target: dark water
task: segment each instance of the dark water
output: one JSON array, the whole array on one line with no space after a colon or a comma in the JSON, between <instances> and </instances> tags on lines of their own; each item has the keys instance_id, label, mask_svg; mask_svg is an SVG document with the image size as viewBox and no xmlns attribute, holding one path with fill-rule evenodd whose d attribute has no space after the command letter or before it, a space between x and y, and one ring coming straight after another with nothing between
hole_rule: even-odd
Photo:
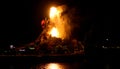
<instances>
[{"instance_id":1,"label":"dark water","mask_svg":"<svg viewBox=\"0 0 120 69\"><path fill-rule=\"evenodd\" d=\"M120 60L119 56L113 55L114 56L109 55L105 55L103 56L83 56L67 57L42 57L43 58L39 57L26 56L22 57L24 56L19 57L21 56L15 57L14 56L8 57L0 57L0 69L120 69L119 65L120 66L119 58Z\"/></svg>"},{"instance_id":2,"label":"dark water","mask_svg":"<svg viewBox=\"0 0 120 69\"><path fill-rule=\"evenodd\" d=\"M75 56L76 57L68 57L70 56L66 57L62 57L64 56L60 57L47 57L49 56L42 57L28 56L16 56L18 57L12 56L7 57L9 56L3 56L1 57L0 58L0 69L82 69L83 65L84 61L83 63L84 59L83 58Z\"/></svg>"}]
</instances>

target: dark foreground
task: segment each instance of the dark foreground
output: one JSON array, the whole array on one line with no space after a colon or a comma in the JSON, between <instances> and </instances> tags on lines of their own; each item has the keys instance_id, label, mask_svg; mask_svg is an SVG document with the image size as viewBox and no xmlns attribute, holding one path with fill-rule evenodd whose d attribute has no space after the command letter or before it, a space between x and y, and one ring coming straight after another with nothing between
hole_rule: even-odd
<instances>
[{"instance_id":1,"label":"dark foreground","mask_svg":"<svg viewBox=\"0 0 120 69\"><path fill-rule=\"evenodd\" d=\"M81 55L67 56L41 56L43 57L37 56L1 56L0 59L0 69L120 69L120 60L119 53L117 54L118 53L114 54L116 53L112 54L111 53L109 54L102 54L98 53L100 54L85 55ZM62 67L55 68L57 67L55 66L51 66L54 68L47 67L50 65L55 65L58 64L56 65L60 64L58 65Z\"/></svg>"}]
</instances>

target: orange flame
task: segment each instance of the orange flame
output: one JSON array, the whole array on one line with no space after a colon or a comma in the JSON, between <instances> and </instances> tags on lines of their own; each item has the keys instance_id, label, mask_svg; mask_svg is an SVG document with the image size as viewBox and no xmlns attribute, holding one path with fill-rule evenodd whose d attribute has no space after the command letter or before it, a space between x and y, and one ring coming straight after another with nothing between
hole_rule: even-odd
<instances>
[{"instance_id":1,"label":"orange flame","mask_svg":"<svg viewBox=\"0 0 120 69\"><path fill-rule=\"evenodd\" d=\"M50 18L54 18L56 16L57 12L57 8L53 7L51 7L50 10Z\"/></svg>"},{"instance_id":2,"label":"orange flame","mask_svg":"<svg viewBox=\"0 0 120 69\"><path fill-rule=\"evenodd\" d=\"M56 7L51 7L50 10L49 17L50 17L49 21L50 19L49 23L50 21L49 25L48 34L52 36L53 37L59 38L63 39L68 38L69 33L70 29L69 31L69 26L68 21L69 23L68 17L61 15L64 10L64 7L58 7L60 6Z\"/></svg>"},{"instance_id":3,"label":"orange flame","mask_svg":"<svg viewBox=\"0 0 120 69\"><path fill-rule=\"evenodd\" d=\"M59 38L59 33L57 29L58 28L53 27L50 32L49 34L53 37L55 37Z\"/></svg>"}]
</instances>

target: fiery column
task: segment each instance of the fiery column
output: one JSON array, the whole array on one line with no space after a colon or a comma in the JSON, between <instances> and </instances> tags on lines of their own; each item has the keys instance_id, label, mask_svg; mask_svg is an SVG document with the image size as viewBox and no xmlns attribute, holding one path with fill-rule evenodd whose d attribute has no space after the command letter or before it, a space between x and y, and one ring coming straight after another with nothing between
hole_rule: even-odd
<instances>
[{"instance_id":1,"label":"fiery column","mask_svg":"<svg viewBox=\"0 0 120 69\"><path fill-rule=\"evenodd\" d=\"M48 32L48 34L52 36L53 37L64 39L70 34L68 33L70 30L70 25L68 24L69 20L68 22L68 17L61 15L64 10L63 11L64 8L60 6L56 7L52 7L51 6L49 15L50 21L50 26L49 24L50 28ZM69 31L68 29L69 27Z\"/></svg>"}]
</instances>

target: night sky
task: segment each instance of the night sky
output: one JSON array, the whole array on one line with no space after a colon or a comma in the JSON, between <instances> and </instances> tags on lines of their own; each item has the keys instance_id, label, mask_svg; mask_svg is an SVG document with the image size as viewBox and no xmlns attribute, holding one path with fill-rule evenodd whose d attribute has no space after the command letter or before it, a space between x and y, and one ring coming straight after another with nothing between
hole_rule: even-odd
<instances>
[{"instance_id":1,"label":"night sky","mask_svg":"<svg viewBox=\"0 0 120 69\"><path fill-rule=\"evenodd\" d=\"M73 37L80 39L78 40L83 40L86 38L88 38L94 42L97 42L98 40L98 43L104 39L105 38L109 38L114 42L118 41L120 37L118 32L115 32L115 30L119 28L115 27L113 30L112 19L113 12L110 10L114 10L113 9L111 6L111 4L101 2L100 4L97 2L92 2L80 1L82 2L71 0L15 0L9 1L9 0L7 1L3 1L0 8L1 9L0 18L1 16L0 23L0 41L1 47L5 47L11 44L15 44L17 45L24 44L32 42L38 37L42 30L41 27L40 23L42 19L48 15L48 13L47 13L49 9L48 6L50 6L55 3L58 4L64 4L71 8L71 7L77 9L75 17L79 17L77 22L79 26L79 28L75 28L72 34L73 34ZM88 37L85 36L87 35Z\"/></svg>"}]
</instances>

